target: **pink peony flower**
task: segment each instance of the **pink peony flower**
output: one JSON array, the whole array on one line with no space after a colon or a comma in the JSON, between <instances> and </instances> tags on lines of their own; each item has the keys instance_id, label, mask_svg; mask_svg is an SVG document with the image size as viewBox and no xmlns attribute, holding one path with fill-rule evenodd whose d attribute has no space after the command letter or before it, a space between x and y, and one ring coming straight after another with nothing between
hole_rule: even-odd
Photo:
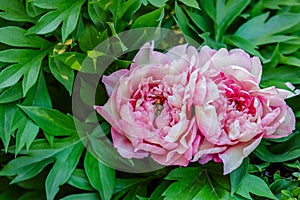
<instances>
[{"instance_id":1,"label":"pink peony flower","mask_svg":"<svg viewBox=\"0 0 300 200\"><path fill-rule=\"evenodd\" d=\"M260 61L257 57L251 57L241 49L235 49L228 52L227 49L213 50L204 45L199 53L195 48L184 45L177 46L165 54L153 50L154 44L146 43L137 54L129 69L120 70L102 79L110 98L104 106L95 106L96 111L101 115L112 125L111 132L114 146L124 158L143 158L149 156L162 165L174 165L187 166L190 161L198 161L203 164L211 160L224 163L224 174L228 174L239 166L242 162L259 144L262 138L279 138L291 134L295 126L295 117L290 107L285 103L284 99L293 95L291 92L273 87L262 89L259 86L262 68Z\"/></svg>"},{"instance_id":2,"label":"pink peony flower","mask_svg":"<svg viewBox=\"0 0 300 200\"><path fill-rule=\"evenodd\" d=\"M137 54L132 63L129 70L126 69L117 71L108 76L104 76L102 80L110 97L107 103L103 106L95 106L96 111L101 115L112 125L111 132L114 146L123 157L128 158L143 158L149 155L157 162L163 165L174 165L187 166L198 148L200 140L200 136L197 132L196 121L191 111L192 106L190 97L193 91L189 85L189 72L198 55L197 50L193 47L187 47L187 45L183 45L175 47L165 54L153 50L154 44L146 43Z\"/></svg>"},{"instance_id":3,"label":"pink peony flower","mask_svg":"<svg viewBox=\"0 0 300 200\"><path fill-rule=\"evenodd\" d=\"M198 150L192 161L198 161L203 164L211 160L218 162L223 162L224 168L224 174L228 174L239 166L244 158L248 156L258 145L262 138L277 138L287 136L294 130L295 124L295 118L291 109L283 100L293 94L290 92L272 87L264 89L260 89L259 84L261 77L262 66L258 58L250 56L240 49L235 49L228 52L225 48L217 51L205 46L200 51L199 56L201 61L195 71L198 71L193 99L197 124L200 131L204 138L201 142Z\"/></svg>"}]
</instances>

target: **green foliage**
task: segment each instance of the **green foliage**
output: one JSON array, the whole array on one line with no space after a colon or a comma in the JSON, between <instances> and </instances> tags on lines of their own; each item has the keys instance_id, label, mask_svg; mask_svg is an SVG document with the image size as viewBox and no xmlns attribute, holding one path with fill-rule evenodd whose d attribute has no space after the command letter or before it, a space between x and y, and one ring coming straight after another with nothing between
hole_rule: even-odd
<instances>
[{"instance_id":1,"label":"green foliage","mask_svg":"<svg viewBox=\"0 0 300 200\"><path fill-rule=\"evenodd\" d=\"M99 43L112 36L114 40L106 46L113 52L120 48L126 50L129 41L122 41L117 34L126 30L147 27L164 27L176 30L182 39L193 45L207 45L216 49L224 47L230 49L238 47L260 58L263 64L262 87L274 86L287 89L286 83L289 82L300 88L300 2L296 0L243 0L239 1L229 0L113 0L33 0L29 1L17 0L0 0L0 167L0 199L18 199L22 200L43 199L62 199L66 200L85 199L147 199L151 200L164 199L242 199L280 199L287 200L300 198L299 160L300 150L300 95L287 100L297 117L296 128L293 135L280 139L265 139L250 157L244 160L243 164L229 175L224 176L220 165L211 163L201 166L196 163L186 168L167 167L155 172L135 174L121 172L106 166L105 159L113 160L122 167L134 164L132 160L119 158L117 151L104 152L103 148L108 142L101 137L109 134L110 126L99 117L100 125L96 125L95 120L89 117L84 123L73 117L71 95L79 95L83 105L89 105L96 100L87 92L94 89L89 80L81 79L80 84L88 90L79 93L73 87L77 72L95 74L102 70L94 67L99 64L98 57L109 57L102 52L93 50ZM129 66L135 53L131 52L115 60L106 74ZM96 102L102 104L108 99L105 90L100 83L97 88ZM80 124L92 133L80 132L84 136L79 138L76 128ZM138 44L140 38L133 38L131 42ZM82 105L72 105L84 110ZM85 145L89 147L92 152L85 150ZM92 65L84 65L87 59ZM152 36L156 33L144 33ZM103 160L96 160L100 155Z\"/></svg>"}]
</instances>

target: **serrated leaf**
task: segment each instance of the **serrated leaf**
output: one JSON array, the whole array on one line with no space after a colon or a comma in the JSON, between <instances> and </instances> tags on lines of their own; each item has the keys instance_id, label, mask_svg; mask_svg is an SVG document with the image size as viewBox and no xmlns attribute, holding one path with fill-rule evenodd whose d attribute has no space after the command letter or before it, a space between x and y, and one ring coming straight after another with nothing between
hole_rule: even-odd
<instances>
[{"instance_id":1,"label":"serrated leaf","mask_svg":"<svg viewBox=\"0 0 300 200\"><path fill-rule=\"evenodd\" d=\"M26 30L15 26L8 26L0 28L0 42L11 46L20 47L26 47L41 48L45 48L52 44L51 43L44 39L38 36L34 35L25 35Z\"/></svg>"},{"instance_id":2,"label":"serrated leaf","mask_svg":"<svg viewBox=\"0 0 300 200\"><path fill-rule=\"evenodd\" d=\"M80 169L75 169L67 183L73 186L74 187L84 190L86 190L91 191L95 189L91 186L89 181L84 170Z\"/></svg>"},{"instance_id":3,"label":"serrated leaf","mask_svg":"<svg viewBox=\"0 0 300 200\"><path fill-rule=\"evenodd\" d=\"M250 192L253 194L264 197L277 200L277 198L271 191L268 186L262 179L258 177L253 175L247 174L243 179L239 188L236 193L246 198L251 199Z\"/></svg>"},{"instance_id":4,"label":"serrated leaf","mask_svg":"<svg viewBox=\"0 0 300 200\"><path fill-rule=\"evenodd\" d=\"M3 12L0 12L0 17L7 20L23 22L29 22L34 23L35 21L32 17L28 16L25 10L24 5L23 3L17 0L2 0L0 6L0 10L3 10Z\"/></svg>"},{"instance_id":5,"label":"serrated leaf","mask_svg":"<svg viewBox=\"0 0 300 200\"><path fill-rule=\"evenodd\" d=\"M73 118L69 115L66 115L57 110L52 109L33 106L23 106L19 105L22 111L26 113L37 125L47 133L54 136L61 136L76 135L77 133Z\"/></svg>"},{"instance_id":6,"label":"serrated leaf","mask_svg":"<svg viewBox=\"0 0 300 200\"><path fill-rule=\"evenodd\" d=\"M74 72L71 68L67 66L59 60L55 58L49 57L49 67L51 72L58 81L63 84L71 96L74 80Z\"/></svg>"},{"instance_id":7,"label":"serrated leaf","mask_svg":"<svg viewBox=\"0 0 300 200\"><path fill-rule=\"evenodd\" d=\"M162 20L164 16L164 8L162 7L146 14L142 15L134 21L133 26L132 24L131 28L150 27L156 27L160 25Z\"/></svg>"},{"instance_id":8,"label":"serrated leaf","mask_svg":"<svg viewBox=\"0 0 300 200\"><path fill-rule=\"evenodd\" d=\"M75 194L67 196L61 199L62 200L99 200L99 197L97 193L85 193L81 194Z\"/></svg>"},{"instance_id":9,"label":"serrated leaf","mask_svg":"<svg viewBox=\"0 0 300 200\"><path fill-rule=\"evenodd\" d=\"M76 27L78 21L81 8L85 0L77 0L72 2L68 1L58 1L61 3L54 6L60 9L56 10L50 11L44 15L40 18L36 25L30 28L26 33L27 34L34 34L32 33L40 34L44 34L49 33L53 31L63 22L62 29L62 38L63 42L66 40L69 35L73 32ZM39 2L34 2L35 5L41 5L37 3ZM43 2L47 4L49 3L47 2ZM44 7L48 7L47 5Z\"/></svg>"},{"instance_id":10,"label":"serrated leaf","mask_svg":"<svg viewBox=\"0 0 300 200\"><path fill-rule=\"evenodd\" d=\"M265 13L249 20L242 25L238 29L234 34L247 40L248 40L257 45L272 43L280 41L285 41L296 38L295 37L286 35L276 35L284 32L288 33L287 31L291 28L299 24L300 22L300 14L296 13L289 13L280 13L272 17L267 21L265 20L269 17L269 13ZM253 27L257 27L254 30Z\"/></svg>"},{"instance_id":11,"label":"serrated leaf","mask_svg":"<svg viewBox=\"0 0 300 200\"><path fill-rule=\"evenodd\" d=\"M59 190L59 186L60 186L66 183L71 176L77 165L81 156L82 150L83 152L84 147L82 143L78 143L75 145L65 149L59 153L55 155L56 159L56 161L53 167L49 173L46 180L46 193L47 199L54 199L55 196Z\"/></svg>"},{"instance_id":12,"label":"serrated leaf","mask_svg":"<svg viewBox=\"0 0 300 200\"><path fill-rule=\"evenodd\" d=\"M99 193L101 197L101 199L109 199L112 197L115 184L115 170L105 165L101 162L96 159L92 154L87 151L85 156L84 163L84 167L88 178L91 184Z\"/></svg>"}]
</instances>

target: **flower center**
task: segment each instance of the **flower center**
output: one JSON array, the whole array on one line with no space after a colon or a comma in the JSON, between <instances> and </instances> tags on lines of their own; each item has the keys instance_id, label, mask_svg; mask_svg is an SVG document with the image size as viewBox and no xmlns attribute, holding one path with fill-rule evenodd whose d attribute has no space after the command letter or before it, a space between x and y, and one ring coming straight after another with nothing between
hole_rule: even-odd
<instances>
[{"instance_id":1,"label":"flower center","mask_svg":"<svg viewBox=\"0 0 300 200\"><path fill-rule=\"evenodd\" d=\"M163 104L164 99L163 99L160 97L159 97L155 99L154 102L154 111L156 116L159 116L163 110L164 109Z\"/></svg>"}]
</instances>

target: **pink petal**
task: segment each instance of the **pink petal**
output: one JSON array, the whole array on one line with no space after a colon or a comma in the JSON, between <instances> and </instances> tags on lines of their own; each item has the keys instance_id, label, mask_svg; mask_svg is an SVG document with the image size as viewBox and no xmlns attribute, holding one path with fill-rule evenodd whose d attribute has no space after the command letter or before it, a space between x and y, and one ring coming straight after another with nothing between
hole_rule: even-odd
<instances>
[{"instance_id":1,"label":"pink petal","mask_svg":"<svg viewBox=\"0 0 300 200\"><path fill-rule=\"evenodd\" d=\"M219 156L223 163L224 167L224 175L229 173L231 172L240 166L244 158L246 158L250 153L254 151L254 150L259 144L262 138L262 136L260 136L260 137L249 142L245 143L240 143L233 146L229 148L224 152L219 154Z\"/></svg>"},{"instance_id":2,"label":"pink petal","mask_svg":"<svg viewBox=\"0 0 300 200\"><path fill-rule=\"evenodd\" d=\"M151 65L162 64L166 64L171 61L169 59L165 54L164 54L157 51L154 51L154 42L151 42L151 44L149 43L145 43L140 49L133 60L133 62L130 67L130 70L132 70L138 66L143 66L151 64Z\"/></svg>"},{"instance_id":3,"label":"pink petal","mask_svg":"<svg viewBox=\"0 0 300 200\"><path fill-rule=\"evenodd\" d=\"M214 144L216 144L221 134L221 129L217 113L214 106L210 105L205 105L207 106L195 106L195 113L197 122L199 129L208 141Z\"/></svg>"},{"instance_id":4,"label":"pink petal","mask_svg":"<svg viewBox=\"0 0 300 200\"><path fill-rule=\"evenodd\" d=\"M113 73L108 76L103 76L102 81L105 85L106 89L108 95L111 96L111 95L121 76L127 76L129 74L129 70L125 69L120 69L122 70L119 70Z\"/></svg>"},{"instance_id":5,"label":"pink petal","mask_svg":"<svg viewBox=\"0 0 300 200\"><path fill-rule=\"evenodd\" d=\"M279 138L287 136L293 132L294 129L295 131L295 122L296 124L295 116L291 108L287 106L287 110L284 122L280 124L278 128L276 130L274 134L266 136L263 137L267 138Z\"/></svg>"},{"instance_id":6,"label":"pink petal","mask_svg":"<svg viewBox=\"0 0 300 200\"><path fill-rule=\"evenodd\" d=\"M119 133L113 128L111 128L111 132L114 146L118 151L122 157L130 159L133 158L143 158L148 156L148 152L142 151L135 151L131 142L123 135Z\"/></svg>"},{"instance_id":7,"label":"pink petal","mask_svg":"<svg viewBox=\"0 0 300 200\"><path fill-rule=\"evenodd\" d=\"M258 83L260 83L262 74L262 66L259 58L257 57L253 57L252 60L252 69L250 71L254 76L256 79Z\"/></svg>"},{"instance_id":8,"label":"pink petal","mask_svg":"<svg viewBox=\"0 0 300 200\"><path fill-rule=\"evenodd\" d=\"M188 128L189 122L188 120L182 120L180 121L175 125L169 129L168 133L165 138L166 141L169 142L173 142L177 141L180 136L186 132Z\"/></svg>"}]
</instances>

